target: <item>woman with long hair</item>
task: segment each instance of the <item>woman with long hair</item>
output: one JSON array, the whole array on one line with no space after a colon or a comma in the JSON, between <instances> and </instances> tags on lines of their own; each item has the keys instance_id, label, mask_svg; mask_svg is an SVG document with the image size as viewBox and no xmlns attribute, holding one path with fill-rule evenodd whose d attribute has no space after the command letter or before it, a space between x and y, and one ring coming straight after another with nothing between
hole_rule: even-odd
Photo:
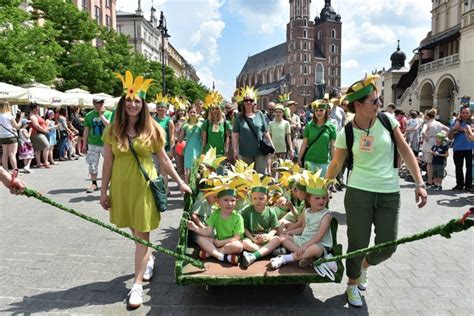
<instances>
[{"instance_id":1,"label":"woman with long hair","mask_svg":"<svg viewBox=\"0 0 474 316\"><path fill-rule=\"evenodd\" d=\"M44 119L39 115L40 107L37 103L32 103L30 107L31 109L29 118L30 120L31 135L31 139L34 149L35 153L36 167L39 168L43 167L50 168L50 164L48 162L48 156L50 144L46 136L48 132L48 128ZM41 162L41 158L43 158L43 163Z\"/></svg>"},{"instance_id":2,"label":"woman with long hair","mask_svg":"<svg viewBox=\"0 0 474 316\"><path fill-rule=\"evenodd\" d=\"M330 161L330 158L334 156L334 142L336 138L336 127L329 119L330 107L329 103L323 100L316 100L311 103L310 106L313 111L313 119L305 126L304 133L304 137L299 152L300 154L298 160L299 165L313 172L321 169L321 176L324 176Z\"/></svg>"},{"instance_id":3,"label":"woman with long hair","mask_svg":"<svg viewBox=\"0 0 474 316\"><path fill-rule=\"evenodd\" d=\"M193 166L194 162L201 154L202 147L201 138L201 131L202 123L199 119L198 114L196 110L196 106L191 106L188 110L188 118L187 122L183 125L179 139L179 141L185 140L186 144L184 150L184 160L185 182L189 184L189 177L190 171Z\"/></svg>"},{"instance_id":4,"label":"woman with long hair","mask_svg":"<svg viewBox=\"0 0 474 316\"><path fill-rule=\"evenodd\" d=\"M128 93L119 100L115 115L114 120L104 131L103 136L105 153L103 168L100 202L103 208L110 211L110 221L120 228L129 227L133 235L149 242L150 232L158 227L160 222L160 214L148 183L145 179L131 150L130 145L134 149L144 169L152 180L158 176L152 158L152 153L156 154L159 163L178 184L181 192L192 193L191 190L177 174L164 148L165 140L164 130L153 119L150 115L144 97L150 81L146 81L143 85L135 90L126 84L131 80L123 81ZM143 301L143 290L142 283L152 278L154 263L154 259L151 253L151 249L141 244L135 243L135 268L134 283L129 295L128 305L133 308L139 307ZM132 76L127 70L127 78ZM139 76L135 82L139 82Z\"/></svg>"},{"instance_id":5,"label":"woman with long hair","mask_svg":"<svg viewBox=\"0 0 474 316\"><path fill-rule=\"evenodd\" d=\"M259 173L264 174L268 173L268 161L267 156L262 153L259 148L259 141L264 140L273 147L273 145L265 118L261 111L256 110L255 106L257 97L256 91L253 88L247 87L240 91L239 113L234 121L233 128L232 141L234 160L240 159L250 165L254 162L254 169Z\"/></svg>"},{"instance_id":6,"label":"woman with long hair","mask_svg":"<svg viewBox=\"0 0 474 316\"><path fill-rule=\"evenodd\" d=\"M211 147L216 148L216 154L222 156L227 155L229 148L229 141L231 134L232 128L230 124L226 119L224 114L219 104L212 104L208 106L208 112L207 119L203 122L201 134L202 142L202 153L206 153Z\"/></svg>"},{"instance_id":7,"label":"woman with long hair","mask_svg":"<svg viewBox=\"0 0 474 316\"><path fill-rule=\"evenodd\" d=\"M353 162L344 199L344 204L347 220L348 253L354 251L368 247L371 238L372 226L374 226L375 238L375 244L383 243L396 240L398 228L398 217L400 209L400 190L396 155L397 149L409 170L415 181L415 197L419 207L423 207L427 201L427 194L417 162L412 150L406 142L400 130L398 121L391 115L379 112L379 107L381 103L376 85L376 80L381 77L374 75L365 78L351 85L347 92L345 99L349 101L348 109L355 114L353 120L340 131L335 142L335 152L326 174L326 179L335 179L345 162L347 157L352 157ZM360 292L368 288L368 276L367 271L370 266L379 264L390 258L397 248L393 247L346 260L346 273L349 279L346 294L349 303L354 306L363 306L363 301Z\"/></svg>"},{"instance_id":8,"label":"woman with long hair","mask_svg":"<svg viewBox=\"0 0 474 316\"><path fill-rule=\"evenodd\" d=\"M17 123L11 112L10 106L8 102L0 102L0 144L2 144L2 165L4 169L8 170L8 162L11 165L13 170L17 169L17 163L16 156L18 149L18 130L21 124ZM21 116L20 119L21 122Z\"/></svg>"},{"instance_id":9,"label":"woman with long hair","mask_svg":"<svg viewBox=\"0 0 474 316\"><path fill-rule=\"evenodd\" d=\"M48 161L49 161L51 165L55 165L58 163L54 161L54 147L57 143L57 132L58 126L54 118L54 114L55 114L53 110L47 110L45 117L46 124L48 129L48 133L46 135L48 139L50 146L48 150Z\"/></svg>"}]
</instances>

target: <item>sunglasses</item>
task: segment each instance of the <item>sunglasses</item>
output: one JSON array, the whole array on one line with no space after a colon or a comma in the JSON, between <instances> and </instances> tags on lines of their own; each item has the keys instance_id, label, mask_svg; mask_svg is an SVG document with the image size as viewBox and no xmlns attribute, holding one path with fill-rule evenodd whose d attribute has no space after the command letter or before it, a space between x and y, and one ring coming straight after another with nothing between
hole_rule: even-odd
<instances>
[{"instance_id":1,"label":"sunglasses","mask_svg":"<svg viewBox=\"0 0 474 316\"><path fill-rule=\"evenodd\" d=\"M373 105L377 105L381 103L381 101L380 97L378 97L369 102Z\"/></svg>"},{"instance_id":2,"label":"sunglasses","mask_svg":"<svg viewBox=\"0 0 474 316\"><path fill-rule=\"evenodd\" d=\"M255 100L249 99L245 99L244 102L252 102Z\"/></svg>"}]
</instances>

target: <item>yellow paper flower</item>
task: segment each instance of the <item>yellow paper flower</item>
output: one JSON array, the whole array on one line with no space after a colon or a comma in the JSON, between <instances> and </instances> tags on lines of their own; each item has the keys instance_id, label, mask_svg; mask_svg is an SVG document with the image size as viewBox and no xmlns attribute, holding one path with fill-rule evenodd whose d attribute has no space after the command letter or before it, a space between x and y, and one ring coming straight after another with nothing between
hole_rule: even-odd
<instances>
[{"instance_id":1,"label":"yellow paper flower","mask_svg":"<svg viewBox=\"0 0 474 316\"><path fill-rule=\"evenodd\" d=\"M146 98L146 93L154 79L148 79L144 80L143 76L137 76L134 81L131 71L127 70L125 73L125 78L119 73L114 73L117 78L121 80L126 98L134 100L136 95L144 99Z\"/></svg>"}]
</instances>

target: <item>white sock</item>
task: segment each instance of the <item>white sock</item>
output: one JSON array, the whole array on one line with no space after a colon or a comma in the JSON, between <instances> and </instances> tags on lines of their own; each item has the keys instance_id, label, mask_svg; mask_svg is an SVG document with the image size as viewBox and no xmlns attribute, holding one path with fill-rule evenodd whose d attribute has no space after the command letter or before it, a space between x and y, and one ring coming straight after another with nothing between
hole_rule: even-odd
<instances>
[{"instance_id":1,"label":"white sock","mask_svg":"<svg viewBox=\"0 0 474 316\"><path fill-rule=\"evenodd\" d=\"M225 255L223 253L219 253L218 257L216 258L220 261L225 261Z\"/></svg>"},{"instance_id":2,"label":"white sock","mask_svg":"<svg viewBox=\"0 0 474 316\"><path fill-rule=\"evenodd\" d=\"M286 255L282 255L283 262L284 264L289 263L294 261L293 256L292 254L288 254Z\"/></svg>"}]
</instances>

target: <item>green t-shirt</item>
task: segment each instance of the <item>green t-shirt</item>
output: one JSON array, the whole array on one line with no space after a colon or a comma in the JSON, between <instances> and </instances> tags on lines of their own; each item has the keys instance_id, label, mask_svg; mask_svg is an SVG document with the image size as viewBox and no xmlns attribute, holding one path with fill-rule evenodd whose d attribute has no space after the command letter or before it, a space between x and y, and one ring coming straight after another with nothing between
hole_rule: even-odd
<instances>
[{"instance_id":1,"label":"green t-shirt","mask_svg":"<svg viewBox=\"0 0 474 316\"><path fill-rule=\"evenodd\" d=\"M272 121L269 124L269 133L271 134L272 142L273 142L276 153L283 153L287 152L286 142L286 138L289 133L290 135L290 125L288 121L284 120L280 121L282 122Z\"/></svg>"},{"instance_id":2,"label":"green t-shirt","mask_svg":"<svg viewBox=\"0 0 474 316\"><path fill-rule=\"evenodd\" d=\"M159 119L156 115L154 118L154 120L164 129L166 136L165 151L170 151L170 142L169 127L169 123L171 119L169 116L165 116L163 119Z\"/></svg>"},{"instance_id":3,"label":"green t-shirt","mask_svg":"<svg viewBox=\"0 0 474 316\"><path fill-rule=\"evenodd\" d=\"M246 229L250 231L253 235L257 234L266 233L270 232L272 229L276 229L279 225L277 215L271 207L266 206L262 213L256 211L253 205L246 207L242 212L242 216L244 220L244 225Z\"/></svg>"},{"instance_id":4,"label":"green t-shirt","mask_svg":"<svg viewBox=\"0 0 474 316\"><path fill-rule=\"evenodd\" d=\"M242 237L244 233L244 222L242 216L235 211L226 219L222 218L220 212L220 208L211 213L208 219L207 224L209 227L213 227L216 233L216 239L221 240L225 239L230 238L236 235L240 235Z\"/></svg>"},{"instance_id":5,"label":"green t-shirt","mask_svg":"<svg viewBox=\"0 0 474 316\"><path fill-rule=\"evenodd\" d=\"M363 131L353 126L354 140L352 151L354 160L353 167L348 180L348 186L370 192L385 193L399 192L399 187L398 172L397 168L393 168L393 157L394 145L391 139L389 131L383 126L378 118L375 123L369 131L369 136L374 136L373 146L373 150L370 152L360 150L360 141L362 137L367 135L366 131ZM335 145L336 148L347 149L345 131L343 128L339 133ZM392 115L387 115L393 129L400 125Z\"/></svg>"},{"instance_id":6,"label":"green t-shirt","mask_svg":"<svg viewBox=\"0 0 474 316\"><path fill-rule=\"evenodd\" d=\"M205 148L205 153L212 147L216 148L217 155L225 155L225 147L224 149L226 132L232 130L230 123L226 120L217 124L210 124L209 119L203 122L202 128L202 132L207 132L207 142Z\"/></svg>"},{"instance_id":7,"label":"green t-shirt","mask_svg":"<svg viewBox=\"0 0 474 316\"><path fill-rule=\"evenodd\" d=\"M329 163L330 159L330 141L336 139L336 126L328 120L324 125L320 126L316 124L311 120L306 126L304 130L304 138L307 138L308 145L312 143L320 133L323 126L326 126L324 131L317 141L311 147L307 149L308 151L305 156L305 160L317 164L324 164Z\"/></svg>"},{"instance_id":8,"label":"green t-shirt","mask_svg":"<svg viewBox=\"0 0 474 316\"><path fill-rule=\"evenodd\" d=\"M238 133L239 135L239 154L242 156L254 156L263 155L260 151L258 146L259 142L244 118L243 119L239 113L234 121L233 132ZM263 133L268 131L268 127L265 119L263 114L260 111L254 114L256 115L252 118L246 118L251 122L253 122L255 133L256 131L259 140L261 140L263 136Z\"/></svg>"},{"instance_id":9,"label":"green t-shirt","mask_svg":"<svg viewBox=\"0 0 474 316\"><path fill-rule=\"evenodd\" d=\"M200 193L196 199L192 207L191 212L199 216L199 217L203 223L207 225L207 221L212 212L216 209L214 206L209 204L209 203L202 193Z\"/></svg>"},{"instance_id":10,"label":"green t-shirt","mask_svg":"<svg viewBox=\"0 0 474 316\"><path fill-rule=\"evenodd\" d=\"M102 139L102 135L105 128L106 127L100 118L98 112L94 110L88 113L85 118L84 125L89 128L88 137L88 141L87 139L88 144L99 146L104 146ZM112 114L112 112L106 110L103 115L106 119L110 121Z\"/></svg>"}]
</instances>

